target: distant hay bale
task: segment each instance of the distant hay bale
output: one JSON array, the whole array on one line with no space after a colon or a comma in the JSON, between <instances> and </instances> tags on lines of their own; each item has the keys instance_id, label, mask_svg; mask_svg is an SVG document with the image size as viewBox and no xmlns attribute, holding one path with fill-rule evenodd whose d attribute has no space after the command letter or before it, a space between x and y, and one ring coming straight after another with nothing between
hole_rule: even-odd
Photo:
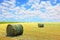
<instances>
[{"instance_id":1,"label":"distant hay bale","mask_svg":"<svg viewBox=\"0 0 60 40\"><path fill-rule=\"evenodd\" d=\"M7 36L13 36L22 35L23 33L23 26L20 24L14 24L16 25L12 24L8 24L7 26L6 33L7 31Z\"/></svg>"},{"instance_id":2,"label":"distant hay bale","mask_svg":"<svg viewBox=\"0 0 60 40\"><path fill-rule=\"evenodd\" d=\"M39 27L43 28L44 26L44 24L42 24L38 23L38 27Z\"/></svg>"}]
</instances>

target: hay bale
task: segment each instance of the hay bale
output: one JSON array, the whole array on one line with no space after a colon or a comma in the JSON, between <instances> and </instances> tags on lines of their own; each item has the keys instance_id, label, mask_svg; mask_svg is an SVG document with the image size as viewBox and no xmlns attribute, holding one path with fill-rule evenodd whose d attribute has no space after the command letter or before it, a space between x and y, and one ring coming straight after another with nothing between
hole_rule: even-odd
<instances>
[{"instance_id":1,"label":"hay bale","mask_svg":"<svg viewBox=\"0 0 60 40\"><path fill-rule=\"evenodd\" d=\"M40 24L39 22L38 27L43 28L44 26L44 24Z\"/></svg>"},{"instance_id":2,"label":"hay bale","mask_svg":"<svg viewBox=\"0 0 60 40\"><path fill-rule=\"evenodd\" d=\"M15 24L8 24L7 26L6 33L7 31L7 36L13 36L22 35L23 33L23 26L18 24L13 25Z\"/></svg>"}]
</instances>

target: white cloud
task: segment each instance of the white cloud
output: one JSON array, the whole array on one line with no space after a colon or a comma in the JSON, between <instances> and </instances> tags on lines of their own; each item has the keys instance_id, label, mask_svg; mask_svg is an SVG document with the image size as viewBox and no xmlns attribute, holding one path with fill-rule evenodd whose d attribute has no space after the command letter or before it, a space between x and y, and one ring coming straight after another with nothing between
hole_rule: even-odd
<instances>
[{"instance_id":1,"label":"white cloud","mask_svg":"<svg viewBox=\"0 0 60 40\"><path fill-rule=\"evenodd\" d=\"M27 5L25 4L20 7L19 6L15 7L15 0L12 1L12 0L11 1L7 1L6 3L6 1L2 3L2 6L0 6L0 10L2 10L2 14L0 14L0 19L3 17L8 18L6 19L13 18L17 20L20 19L26 19L32 17L30 18L35 17L41 18L45 20L47 20L45 19L50 20L59 21L60 19L60 9L59 5L53 7L52 5L51 7L51 5L48 0L47 3L43 2L40 4L39 5L39 0L28 0L30 1L26 3L29 5L32 5L30 9L26 10L27 9L23 6ZM42 6L43 7L46 9L45 12L46 13L42 13L40 10ZM34 9L34 10L31 9L35 8ZM2 15L3 15L3 16L2 17Z\"/></svg>"}]
</instances>

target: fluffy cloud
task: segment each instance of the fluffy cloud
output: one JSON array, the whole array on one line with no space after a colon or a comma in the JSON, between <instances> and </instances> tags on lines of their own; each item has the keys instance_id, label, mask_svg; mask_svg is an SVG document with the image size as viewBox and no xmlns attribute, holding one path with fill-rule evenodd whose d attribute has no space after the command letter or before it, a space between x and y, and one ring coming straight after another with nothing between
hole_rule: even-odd
<instances>
[{"instance_id":1,"label":"fluffy cloud","mask_svg":"<svg viewBox=\"0 0 60 40\"><path fill-rule=\"evenodd\" d=\"M60 21L60 6L59 8L60 5L52 6L51 5L49 1L45 2L41 2L39 5L39 0L28 0L30 1L25 4L20 6L16 6L15 2L16 4L16 1L14 0L13 1L11 0L9 1L5 1L0 5L0 9L2 13L0 13L0 21L8 20L9 22L11 18L12 21L16 21L23 20L23 21L27 19L27 21L31 21L31 18L34 18L36 17L40 19L40 20L44 19L42 20L46 20L46 22L51 21L49 22L53 21L56 22L60 22L59 19ZM29 9L25 9L28 7L24 7L27 5L29 7L30 5L30 8ZM36 19L32 19L34 20ZM1 20L1 19L2 19L3 20ZM38 21L37 20L37 22L38 22ZM39 20L39 22L40 22L40 21Z\"/></svg>"}]
</instances>

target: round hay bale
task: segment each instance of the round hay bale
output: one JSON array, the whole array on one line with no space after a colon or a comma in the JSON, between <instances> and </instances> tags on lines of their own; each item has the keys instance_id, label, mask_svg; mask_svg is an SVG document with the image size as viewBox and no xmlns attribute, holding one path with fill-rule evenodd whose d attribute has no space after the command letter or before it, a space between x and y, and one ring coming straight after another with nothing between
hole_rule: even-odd
<instances>
[{"instance_id":1,"label":"round hay bale","mask_svg":"<svg viewBox=\"0 0 60 40\"><path fill-rule=\"evenodd\" d=\"M22 35L23 33L23 26L18 24L13 25L15 24L8 24L7 26L6 33L7 31L7 36L13 36Z\"/></svg>"},{"instance_id":2,"label":"round hay bale","mask_svg":"<svg viewBox=\"0 0 60 40\"><path fill-rule=\"evenodd\" d=\"M38 27L42 27L40 28L44 27L44 24L38 24Z\"/></svg>"}]
</instances>

